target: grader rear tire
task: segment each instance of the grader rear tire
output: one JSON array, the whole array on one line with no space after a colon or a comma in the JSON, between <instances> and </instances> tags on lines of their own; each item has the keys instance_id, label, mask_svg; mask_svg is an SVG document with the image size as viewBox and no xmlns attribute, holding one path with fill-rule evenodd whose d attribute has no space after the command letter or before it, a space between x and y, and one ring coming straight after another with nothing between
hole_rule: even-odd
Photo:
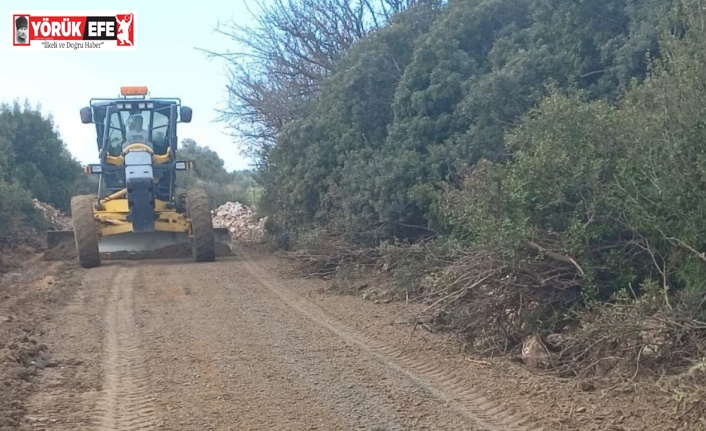
<instances>
[{"instance_id":1,"label":"grader rear tire","mask_svg":"<svg viewBox=\"0 0 706 431\"><path fill-rule=\"evenodd\" d=\"M83 268L91 268L101 266L101 261L98 244L98 232L93 212L93 204L95 197L90 195L75 196L71 200L71 209L75 243L79 261Z\"/></svg>"},{"instance_id":2,"label":"grader rear tire","mask_svg":"<svg viewBox=\"0 0 706 431\"><path fill-rule=\"evenodd\" d=\"M187 214L191 220L193 236L192 241L192 254L195 261L200 262L210 262L215 260L215 244L213 226L209 200L207 195L203 189L191 189L186 194Z\"/></svg>"}]
</instances>

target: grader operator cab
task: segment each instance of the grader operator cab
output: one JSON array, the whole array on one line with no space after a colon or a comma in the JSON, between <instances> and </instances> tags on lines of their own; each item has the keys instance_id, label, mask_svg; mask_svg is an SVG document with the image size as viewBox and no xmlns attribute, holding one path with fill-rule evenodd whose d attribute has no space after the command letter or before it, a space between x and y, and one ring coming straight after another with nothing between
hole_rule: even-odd
<instances>
[{"instance_id":1,"label":"grader operator cab","mask_svg":"<svg viewBox=\"0 0 706 431\"><path fill-rule=\"evenodd\" d=\"M199 262L214 261L216 242L229 242L228 230L213 228L208 196L202 189L193 189L179 195L175 192L177 171L191 169L194 163L177 159L177 124L191 122L192 110L176 98L147 98L147 87L121 87L121 97L114 99L91 99L90 106L80 109L81 122L85 124L95 123L100 163L85 166L85 173L99 175L97 195L74 196L71 201L73 231L49 231L47 241L50 248L69 240L74 241L80 263L85 269L101 265L101 253L122 252L147 252L180 243L190 243L193 259Z\"/></svg>"}]
</instances>

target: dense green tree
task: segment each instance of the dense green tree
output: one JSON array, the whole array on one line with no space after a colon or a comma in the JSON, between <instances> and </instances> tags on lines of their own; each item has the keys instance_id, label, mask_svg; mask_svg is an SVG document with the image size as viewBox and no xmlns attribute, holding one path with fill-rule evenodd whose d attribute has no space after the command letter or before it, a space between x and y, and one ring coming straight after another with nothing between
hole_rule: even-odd
<instances>
[{"instance_id":1,"label":"dense green tree","mask_svg":"<svg viewBox=\"0 0 706 431\"><path fill-rule=\"evenodd\" d=\"M46 116L41 113L40 107L33 107L27 102L22 105L17 100L11 104L3 104L0 108L0 240L3 244L12 243L20 238L28 227L42 229L47 226L41 214L34 206L33 199L48 203L64 211L69 211L70 197L77 193L87 182L80 165L70 154L61 138L55 129L51 115Z\"/></svg>"},{"instance_id":2,"label":"dense green tree","mask_svg":"<svg viewBox=\"0 0 706 431\"><path fill-rule=\"evenodd\" d=\"M22 108L17 101L11 105L5 104L0 107L0 148L3 148L0 164L2 168L2 178L27 190L32 197L66 211L68 209L74 186L79 179L82 173L80 164L74 159L57 133L51 116L44 117L38 108L33 108L27 104Z\"/></svg>"},{"instance_id":3,"label":"dense green tree","mask_svg":"<svg viewBox=\"0 0 706 431\"><path fill-rule=\"evenodd\" d=\"M585 272L586 287L593 287L591 294L604 299L630 284L636 291L645 280L658 279L665 290L684 288L692 293L702 294L706 289L703 279L706 269L702 253L706 246L703 194L706 184L704 140L705 140L706 86L702 80L706 69L706 41L698 6L690 21L684 15L681 31L661 39L663 59L651 62L652 72L643 83L623 91L619 106L610 104L611 97L593 99L591 89L576 93L563 94L554 91L523 117L520 125L505 135L506 148L514 156L510 163L490 166L486 164L470 173L459 190L447 188L440 211L447 231L471 244L478 243L497 246L520 252L527 241L551 242L552 247L574 257ZM690 7L704 5L702 0L683 3Z\"/></svg>"},{"instance_id":4,"label":"dense green tree","mask_svg":"<svg viewBox=\"0 0 706 431\"><path fill-rule=\"evenodd\" d=\"M0 244L4 243L6 238L16 239L16 237L23 227L30 226L38 228L45 227L40 214L36 211L32 201L32 197L30 193L18 184L10 183L0 179Z\"/></svg>"},{"instance_id":5,"label":"dense green tree","mask_svg":"<svg viewBox=\"0 0 706 431\"><path fill-rule=\"evenodd\" d=\"M236 201L251 205L257 203L262 193L261 188L258 184L258 176L252 171L238 171L228 172L225 168L225 163L216 152L207 146L201 146L192 139L184 139L179 147L177 154L180 160L186 160L194 162L194 169L190 171L182 171L177 173L177 193L181 193L192 187L199 187L205 189L209 196L211 205L214 208L228 201Z\"/></svg>"},{"instance_id":6,"label":"dense green tree","mask_svg":"<svg viewBox=\"0 0 706 431\"><path fill-rule=\"evenodd\" d=\"M645 79L648 62L660 54L659 37L666 33L683 32L683 17L679 0L635 2L625 0L569 1L545 0L454 0L447 2L413 2L349 44L324 75L317 77L316 90L305 99L270 96L278 103L291 103L297 114L277 128L273 144L262 153L261 177L266 190L262 208L291 227L335 224L337 229L360 241L374 241L390 235L411 240L430 233L448 234L451 226L438 211L444 186L462 187L461 173L483 159L499 163L510 163L519 147L507 144L505 135L553 89L555 95L579 90L587 102L602 100L613 106L632 82Z\"/></svg>"},{"instance_id":7,"label":"dense green tree","mask_svg":"<svg viewBox=\"0 0 706 431\"><path fill-rule=\"evenodd\" d=\"M359 177L363 172L350 164L361 155L381 149L386 139L388 126L393 118L392 104L396 87L412 55L415 40L426 32L437 13L434 4L411 8L394 16L388 25L355 44L342 64L341 70L324 83L320 99L301 113L302 117L285 127L279 137L277 146L266 155L262 172L263 183L267 189L262 208L282 212L281 216L295 224L326 223L341 219L357 222L350 226L356 230L368 225L364 212L369 213L367 199L362 199L359 193L350 193L349 188L371 179Z\"/></svg>"},{"instance_id":8,"label":"dense green tree","mask_svg":"<svg viewBox=\"0 0 706 431\"><path fill-rule=\"evenodd\" d=\"M200 180L219 182L224 182L228 176L228 172L224 167L224 162L217 153L207 146L200 146L192 139L184 139L178 149L177 155L179 159L193 161L195 174Z\"/></svg>"}]
</instances>

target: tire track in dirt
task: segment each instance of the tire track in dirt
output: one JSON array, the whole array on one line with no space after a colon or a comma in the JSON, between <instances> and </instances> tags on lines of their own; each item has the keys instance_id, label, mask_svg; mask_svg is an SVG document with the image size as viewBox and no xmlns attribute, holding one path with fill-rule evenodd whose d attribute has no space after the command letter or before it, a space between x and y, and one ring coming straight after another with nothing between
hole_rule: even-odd
<instances>
[{"instance_id":1,"label":"tire track in dirt","mask_svg":"<svg viewBox=\"0 0 706 431\"><path fill-rule=\"evenodd\" d=\"M143 363L143 358L140 338L134 315L134 289L136 281L137 269L128 264L126 267L120 268L110 284L112 294L106 309L105 322L105 358L103 363L104 381L104 388L97 406L98 418L96 424L99 430L138 431L154 429L159 425L153 406L153 400L150 396L150 380Z\"/></svg>"},{"instance_id":2,"label":"tire track in dirt","mask_svg":"<svg viewBox=\"0 0 706 431\"><path fill-rule=\"evenodd\" d=\"M91 337L83 337L72 344L69 349L60 349L61 343L56 339L62 339L72 333L74 322L89 318L86 305L90 300L90 293L78 279L69 275L71 267L54 261L47 266L38 268L32 272L36 277L35 281L23 283L25 291L36 297L48 295L54 298L51 302L51 315L45 315L46 321L41 326L34 329L42 338L43 344L48 347L49 358L40 358L35 364L38 374L35 386L43 390L33 392L25 403L26 414L22 421L14 430L45 430L49 429L57 431L85 429L92 423L92 409L85 409L77 405L77 398L67 392L66 387L83 391L81 362L78 358L89 351L85 342L90 342ZM90 394L83 399L90 404ZM52 336L47 336L48 331Z\"/></svg>"},{"instance_id":3,"label":"tire track in dirt","mask_svg":"<svg viewBox=\"0 0 706 431\"><path fill-rule=\"evenodd\" d=\"M287 289L280 285L272 275L267 273L256 264L245 251L234 246L233 251L242 261L249 272L264 286L274 293L284 302L316 323L326 328L344 340L359 347L392 368L426 388L435 396L448 404L478 427L487 431L543 431L544 427L531 423L527 417L516 416L510 411L490 401L473 388L473 384L462 377L445 369L442 365L424 362L392 345L368 339L358 331L347 327L345 323L325 313L313 305L299 299Z\"/></svg>"},{"instance_id":4,"label":"tire track in dirt","mask_svg":"<svg viewBox=\"0 0 706 431\"><path fill-rule=\"evenodd\" d=\"M462 377L446 370L439 364L422 362L413 356L393 346L387 344L370 341L367 345L369 350L386 358L390 358L402 368L405 373L411 376L424 385L433 387L441 397L455 401L466 411L466 416L470 416L482 426L490 431L500 430L525 431L539 431L543 428L529 423L529 418L515 417L513 413L482 396Z\"/></svg>"}]
</instances>

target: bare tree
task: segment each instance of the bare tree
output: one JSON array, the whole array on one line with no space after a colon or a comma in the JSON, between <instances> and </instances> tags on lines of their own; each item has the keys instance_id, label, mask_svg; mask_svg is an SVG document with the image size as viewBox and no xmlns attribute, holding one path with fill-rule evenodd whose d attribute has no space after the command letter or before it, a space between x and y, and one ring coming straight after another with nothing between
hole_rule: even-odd
<instances>
[{"instance_id":1,"label":"bare tree","mask_svg":"<svg viewBox=\"0 0 706 431\"><path fill-rule=\"evenodd\" d=\"M394 15L420 0L275 0L266 3L256 0L259 9L255 12L248 8L256 23L251 27L231 22L216 30L230 38L243 49L235 52L217 53L207 51L209 55L225 59L229 66L229 107L222 111L221 119L227 121L235 131L236 135L246 143L245 152L254 155L274 144L278 133L284 125L296 118L304 109L306 101L317 94L324 79L334 73L352 44L386 23Z\"/></svg>"}]
</instances>

